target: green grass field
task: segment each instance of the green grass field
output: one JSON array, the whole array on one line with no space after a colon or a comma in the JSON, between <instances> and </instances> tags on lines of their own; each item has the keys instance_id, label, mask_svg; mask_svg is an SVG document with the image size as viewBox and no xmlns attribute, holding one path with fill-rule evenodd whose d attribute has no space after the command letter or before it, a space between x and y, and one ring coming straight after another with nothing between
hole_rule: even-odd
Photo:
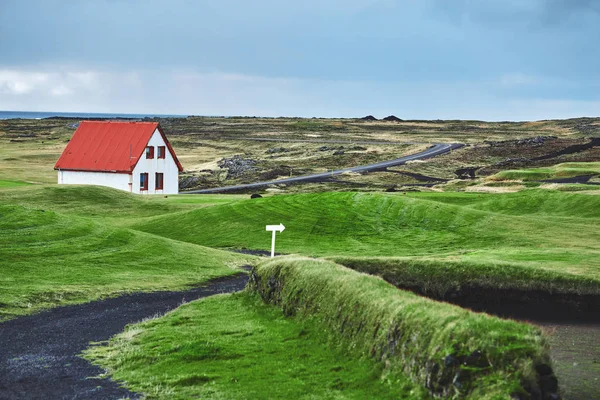
<instances>
[{"instance_id":1,"label":"green grass field","mask_svg":"<svg viewBox=\"0 0 600 400\"><path fill-rule=\"evenodd\" d=\"M599 243L600 196L547 190L529 190L508 194L485 194L448 192L412 193L333 193L278 195L249 200L248 196L137 196L101 187L34 185L0 189L0 318L10 318L57 305L87 301L124 292L177 289L238 272L241 264L256 263L258 259L218 249L270 249L270 234L263 229L266 224L284 223L287 229L277 237L277 252L323 257L375 275L390 271L440 292L467 282L490 288L538 289L551 292L600 294ZM230 379L251 380L253 371L243 376L221 372L233 368L241 371L245 361L265 366L265 371L284 361L276 353L297 356L283 339L305 328L309 341L298 340L297 346L315 357L305 364L306 371L281 371L276 380L297 372L298 378L281 386L280 398L302 391L316 378L314 397L363 397L363 385L382 398L393 395L422 398L425 392L410 383L404 371L395 377L400 386L391 389L377 379L385 368L374 364L357 365L364 353L343 355L340 349L328 349L320 334L333 334L313 321L284 318L278 311L247 296L226 296L188 306L214 323L213 339L219 348L245 355L234 360L213 357L208 372L197 372L197 363L185 364L180 358L179 350L165 354L163 368L179 366L172 375L164 375L146 361L156 356L149 348L170 349L178 339L183 343L201 340L195 318L184 331L172 320L177 313L142 326L140 335L127 332L112 342L107 353L112 359L100 360L131 387L162 397L188 397L192 392L214 397L243 397ZM244 337L216 335L234 317L243 327L253 321L252 335L258 343L272 343L272 354L245 347ZM469 331L477 339L490 330L485 324ZM335 386L339 363L345 363L342 384ZM257 383L253 389L258 396L271 386ZM162 335L171 335L165 346L157 338ZM203 350L192 346L189 353Z\"/></svg>"},{"instance_id":2,"label":"green grass field","mask_svg":"<svg viewBox=\"0 0 600 400\"><path fill-rule=\"evenodd\" d=\"M30 183L14 180L0 180L0 189L7 188L30 185Z\"/></svg>"},{"instance_id":3,"label":"green grass field","mask_svg":"<svg viewBox=\"0 0 600 400\"><path fill-rule=\"evenodd\" d=\"M539 185L535 180L599 174L599 163L564 163L597 159L597 148L539 163L522 164L539 168L502 172L482 181L452 181L438 188L448 192L383 194L383 189L416 181L389 171L343 178L363 185L356 190L377 190L377 193L330 193L275 196L249 200L248 196L224 195L135 196L108 188L54 185L56 174L52 167L73 132L72 120L0 120L0 320L63 304L82 302L126 292L184 288L239 271L239 265L258 262L256 258L217 250L243 248L269 250L270 236L263 225L282 222L288 228L277 238L277 251L328 258L372 274L391 273L440 293L468 282L484 288L538 289L552 293L600 293L599 242L600 197L574 191L590 191L589 185L562 185L554 190L529 190L508 194L455 193L478 183L492 190L523 189ZM310 318L284 317L276 307L260 303L255 296L248 293L199 301L158 319L133 327L111 342L107 353L97 348L92 355L130 386L160 398L203 396L217 398L245 397L249 390L253 397L297 397L306 392L306 398L427 397L421 386L409 382L410 371L391 376L382 365L340 343L345 341L328 326ZM395 168L453 180L457 169L480 164L497 173L496 164L517 152L530 160L588 140L590 134L599 130L596 119L510 123L487 123L479 121L406 121L397 123L338 120L218 118L192 118L161 121L189 175L201 177L200 185L214 185L319 170L396 157L417 147L362 145L362 150L344 142L345 154L319 150L323 143L254 141L262 137L313 140L424 142L459 142L476 144L436 158ZM457 315L455 325L478 319L464 309L439 316L426 307L412 319L409 329L429 328L414 339L428 352L453 341L435 323ZM498 323L498 336L513 337L516 349L540 350L531 343L542 340L537 331L517 325ZM239 155L258 161L258 170L234 179L217 166L218 159ZM469 325L468 346L488 346L494 358L498 355L488 340L490 324ZM355 187L330 184L311 184L278 190L305 192ZM519 139L540 136L558 136L540 146L516 145ZM407 359L401 368L421 368L417 356ZM383 315L395 315L391 310L370 305ZM499 384L515 382L512 376L495 381ZM483 141L508 141L488 146ZM227 136L243 140L222 140ZM397 291L387 284L385 291Z\"/></svg>"},{"instance_id":4,"label":"green grass field","mask_svg":"<svg viewBox=\"0 0 600 400\"><path fill-rule=\"evenodd\" d=\"M556 277L568 275L569 279L598 282L600 278L598 263L600 233L597 228L600 216L600 196L537 190L528 190L514 194L424 193L414 195L367 193L330 193L291 195L240 201L198 210L185 211L148 219L133 225L135 229L166 236L178 240L213 247L269 250L270 236L264 230L264 224L284 223L286 230L277 238L277 251L315 256L382 257L404 257L463 263L466 270L471 265L495 266L500 269L505 265L513 266L510 271L532 277L532 268L541 271L539 276ZM475 270L467 270L465 274L473 274ZM206 231L206 226L217 227Z\"/></svg>"},{"instance_id":5,"label":"green grass field","mask_svg":"<svg viewBox=\"0 0 600 400\"><path fill-rule=\"evenodd\" d=\"M113 190L94 188L46 188L37 186L25 191L1 191L0 202L0 320L63 304L87 301L124 292L148 291L184 288L202 283L214 278L240 272L239 266L254 262L253 256L245 256L172 240L111 225L106 220L119 220L116 216L121 213L132 218L135 211L141 216L170 209L170 202L156 202L127 195L120 199ZM49 210L47 206L62 209L62 213ZM25 192L27 201L19 200ZM13 198L7 193L18 193ZM82 217L86 214L97 218Z\"/></svg>"},{"instance_id":6,"label":"green grass field","mask_svg":"<svg viewBox=\"0 0 600 400\"><path fill-rule=\"evenodd\" d=\"M130 326L125 332L111 339L107 347L91 347L86 356L108 370L113 378L125 383L131 389L145 393L151 398L185 399L194 398L238 399L261 398L284 399L370 399L427 398L427 392L402 375L382 380L382 365L356 351L336 345L335 340L316 321L286 318L278 309L262 302L259 296L247 292L230 295L220 295L187 304L161 318Z\"/></svg>"}]
</instances>

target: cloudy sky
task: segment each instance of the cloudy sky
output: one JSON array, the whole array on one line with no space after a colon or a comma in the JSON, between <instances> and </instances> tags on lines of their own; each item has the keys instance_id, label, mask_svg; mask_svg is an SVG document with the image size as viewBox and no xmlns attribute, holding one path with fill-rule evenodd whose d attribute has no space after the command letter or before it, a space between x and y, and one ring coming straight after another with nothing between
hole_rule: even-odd
<instances>
[{"instance_id":1,"label":"cloudy sky","mask_svg":"<svg viewBox=\"0 0 600 400\"><path fill-rule=\"evenodd\" d=\"M600 116L600 0L309 0L297 1L269 0L0 0L0 110L11 110L226 115L357 117L372 114L380 118L393 113L402 118L513 120Z\"/></svg>"}]
</instances>

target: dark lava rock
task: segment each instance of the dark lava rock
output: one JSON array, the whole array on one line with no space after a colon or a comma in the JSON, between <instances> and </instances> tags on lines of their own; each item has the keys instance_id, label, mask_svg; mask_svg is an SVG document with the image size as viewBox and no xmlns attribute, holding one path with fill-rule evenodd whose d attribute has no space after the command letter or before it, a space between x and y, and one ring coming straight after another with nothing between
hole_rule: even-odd
<instances>
[{"instance_id":1,"label":"dark lava rock","mask_svg":"<svg viewBox=\"0 0 600 400\"><path fill-rule=\"evenodd\" d=\"M206 181L205 180L205 179L201 177L195 176L188 176L180 178L179 183L179 188L182 189L194 188L199 186Z\"/></svg>"},{"instance_id":2,"label":"dark lava rock","mask_svg":"<svg viewBox=\"0 0 600 400\"><path fill-rule=\"evenodd\" d=\"M376 119L375 117L371 115L368 115L362 118L361 119L361 120L368 121L377 121L377 117Z\"/></svg>"},{"instance_id":3,"label":"dark lava rock","mask_svg":"<svg viewBox=\"0 0 600 400\"><path fill-rule=\"evenodd\" d=\"M285 152L289 152L289 149L283 148L284 147L280 147L276 148L270 148L265 152L268 154L281 153Z\"/></svg>"},{"instance_id":4,"label":"dark lava rock","mask_svg":"<svg viewBox=\"0 0 600 400\"><path fill-rule=\"evenodd\" d=\"M444 359L444 365L448 367L450 366L454 366L459 364L459 360L452 355L447 355Z\"/></svg>"},{"instance_id":5,"label":"dark lava rock","mask_svg":"<svg viewBox=\"0 0 600 400\"><path fill-rule=\"evenodd\" d=\"M454 377L454 378L452 382L453 385L460 390L464 386L468 379L467 376L468 374L465 373L465 371L458 371Z\"/></svg>"},{"instance_id":6,"label":"dark lava rock","mask_svg":"<svg viewBox=\"0 0 600 400\"><path fill-rule=\"evenodd\" d=\"M544 396L544 400L560 400L561 398L559 394L557 393L552 393L548 394L545 394Z\"/></svg>"},{"instance_id":7,"label":"dark lava rock","mask_svg":"<svg viewBox=\"0 0 600 400\"><path fill-rule=\"evenodd\" d=\"M251 195L250 198L253 199L258 198L262 198L262 195L255 193Z\"/></svg>"},{"instance_id":8,"label":"dark lava rock","mask_svg":"<svg viewBox=\"0 0 600 400\"><path fill-rule=\"evenodd\" d=\"M541 388L544 393L556 393L558 390L558 381L556 377L552 375L547 375L549 376L544 376L540 377L539 383Z\"/></svg>"},{"instance_id":9,"label":"dark lava rock","mask_svg":"<svg viewBox=\"0 0 600 400\"><path fill-rule=\"evenodd\" d=\"M543 145L545 141L555 139L557 138L554 136L537 136L533 138L529 138L518 140L517 143L519 145L525 145L538 146Z\"/></svg>"},{"instance_id":10,"label":"dark lava rock","mask_svg":"<svg viewBox=\"0 0 600 400\"><path fill-rule=\"evenodd\" d=\"M461 168L456 170L455 173L458 179L475 179L476 175L476 171L482 167L464 167L466 168Z\"/></svg>"},{"instance_id":11,"label":"dark lava rock","mask_svg":"<svg viewBox=\"0 0 600 400\"><path fill-rule=\"evenodd\" d=\"M493 165L496 166L501 166L518 164L522 164L530 162L530 159L522 157L518 157L520 158L506 158L506 159L495 164Z\"/></svg>"},{"instance_id":12,"label":"dark lava rock","mask_svg":"<svg viewBox=\"0 0 600 400\"><path fill-rule=\"evenodd\" d=\"M344 146L335 147L329 146L322 146L318 148L318 151L327 151L340 150L344 150Z\"/></svg>"},{"instance_id":13,"label":"dark lava rock","mask_svg":"<svg viewBox=\"0 0 600 400\"><path fill-rule=\"evenodd\" d=\"M256 161L251 159L246 159L239 155L236 155L231 158L224 158L217 162L217 164L220 168L227 169L229 177L238 177L247 173L255 170Z\"/></svg>"},{"instance_id":14,"label":"dark lava rock","mask_svg":"<svg viewBox=\"0 0 600 400\"><path fill-rule=\"evenodd\" d=\"M489 366L487 362L483 356L482 352L478 350L476 350L466 357L463 363L463 365L470 367L474 367L483 368Z\"/></svg>"},{"instance_id":15,"label":"dark lava rock","mask_svg":"<svg viewBox=\"0 0 600 400\"><path fill-rule=\"evenodd\" d=\"M394 115L391 115L384 118L383 119L384 121L393 122L402 122L403 120L399 118Z\"/></svg>"},{"instance_id":16,"label":"dark lava rock","mask_svg":"<svg viewBox=\"0 0 600 400\"><path fill-rule=\"evenodd\" d=\"M545 364L537 364L535 368L537 373L541 376L552 375L553 373L552 369L549 365Z\"/></svg>"}]
</instances>

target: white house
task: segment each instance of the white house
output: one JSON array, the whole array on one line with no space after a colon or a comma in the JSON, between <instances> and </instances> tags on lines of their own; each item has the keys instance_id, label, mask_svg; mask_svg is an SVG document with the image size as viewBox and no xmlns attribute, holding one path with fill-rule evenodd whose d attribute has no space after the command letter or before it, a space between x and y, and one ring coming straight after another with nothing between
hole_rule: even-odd
<instances>
[{"instance_id":1,"label":"white house","mask_svg":"<svg viewBox=\"0 0 600 400\"><path fill-rule=\"evenodd\" d=\"M58 170L58 184L83 184L107 186L139 194L178 194L178 175L183 169L159 124L154 122L130 122L82 121L53 169Z\"/></svg>"}]
</instances>

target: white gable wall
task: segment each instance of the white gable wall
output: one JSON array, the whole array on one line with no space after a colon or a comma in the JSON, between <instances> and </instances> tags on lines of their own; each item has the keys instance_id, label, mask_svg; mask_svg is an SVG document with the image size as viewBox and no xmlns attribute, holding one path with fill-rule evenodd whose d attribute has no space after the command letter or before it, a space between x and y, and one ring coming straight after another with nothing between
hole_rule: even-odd
<instances>
[{"instance_id":1,"label":"white gable wall","mask_svg":"<svg viewBox=\"0 0 600 400\"><path fill-rule=\"evenodd\" d=\"M147 146L154 146L154 159L146 159L145 150L133 171L132 178L132 190L134 193L161 194L177 194L178 190L179 170L160 133L157 129L152 136ZM161 172L164 174L163 178L164 190L155 190L155 172ZM140 191L140 174L147 172L149 180L148 191ZM165 146L166 155L164 159L158 159L158 146Z\"/></svg>"},{"instance_id":2,"label":"white gable wall","mask_svg":"<svg viewBox=\"0 0 600 400\"><path fill-rule=\"evenodd\" d=\"M81 171L59 170L58 173L58 184L82 184L106 186L122 190L129 191L129 174L125 173L93 172Z\"/></svg>"},{"instance_id":3,"label":"white gable wall","mask_svg":"<svg viewBox=\"0 0 600 400\"><path fill-rule=\"evenodd\" d=\"M177 165L174 160L160 133L157 128L153 134L147 146L155 146L153 159L146 159L145 150L142 154L132 174L124 173L98 172L75 171L65 170L58 170L58 184L82 184L106 186L135 193L150 194L178 194L178 188L179 173ZM148 173L149 182L147 191L140 191L140 173ZM164 190L155 190L155 172L163 172L163 184ZM158 159L158 146L165 146L165 159Z\"/></svg>"}]
</instances>

